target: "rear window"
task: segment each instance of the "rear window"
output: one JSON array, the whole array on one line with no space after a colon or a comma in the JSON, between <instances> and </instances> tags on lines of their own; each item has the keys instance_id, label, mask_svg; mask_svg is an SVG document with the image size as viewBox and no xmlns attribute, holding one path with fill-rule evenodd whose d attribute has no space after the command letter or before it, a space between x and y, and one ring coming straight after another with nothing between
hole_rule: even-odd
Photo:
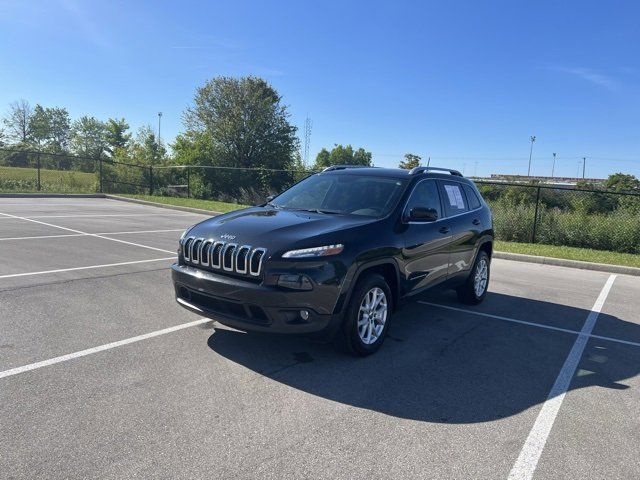
<instances>
[{"instance_id":1,"label":"rear window","mask_svg":"<svg viewBox=\"0 0 640 480\"><path fill-rule=\"evenodd\" d=\"M464 184L464 189L466 194L469 207L472 211L473 210L481 207L481 203L475 191L471 186L465 185Z\"/></svg>"}]
</instances>

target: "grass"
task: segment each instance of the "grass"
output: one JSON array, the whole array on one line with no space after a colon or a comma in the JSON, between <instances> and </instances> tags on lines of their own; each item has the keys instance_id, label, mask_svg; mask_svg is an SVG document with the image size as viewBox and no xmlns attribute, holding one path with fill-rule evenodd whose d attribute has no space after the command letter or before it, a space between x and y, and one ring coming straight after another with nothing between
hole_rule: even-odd
<instances>
[{"instance_id":1,"label":"grass","mask_svg":"<svg viewBox=\"0 0 640 480\"><path fill-rule=\"evenodd\" d=\"M165 204L188 207L203 209L218 212L224 213L247 207L247 205L242 205L217 201L178 197L155 196L145 195L124 194L120 196L138 199Z\"/></svg>"},{"instance_id":2,"label":"grass","mask_svg":"<svg viewBox=\"0 0 640 480\"><path fill-rule=\"evenodd\" d=\"M90 173L75 171L55 170L41 169L40 173L42 192L91 192L95 191L97 180L95 173ZM0 190L5 191L35 191L37 188L37 168L31 168L0 166Z\"/></svg>"},{"instance_id":3,"label":"grass","mask_svg":"<svg viewBox=\"0 0 640 480\"><path fill-rule=\"evenodd\" d=\"M640 268L640 255L582 248L550 245L497 241L494 247L496 251L549 257L598 263L636 267Z\"/></svg>"}]
</instances>

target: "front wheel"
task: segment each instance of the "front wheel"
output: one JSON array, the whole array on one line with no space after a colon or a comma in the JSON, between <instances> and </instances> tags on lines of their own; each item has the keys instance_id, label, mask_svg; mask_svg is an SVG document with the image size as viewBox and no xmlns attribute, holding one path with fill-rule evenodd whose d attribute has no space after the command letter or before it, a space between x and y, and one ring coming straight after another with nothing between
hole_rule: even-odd
<instances>
[{"instance_id":1,"label":"front wheel","mask_svg":"<svg viewBox=\"0 0 640 480\"><path fill-rule=\"evenodd\" d=\"M388 285L383 276L376 274L371 274L360 280L356 286L347 309L340 334L340 339L345 347L352 353L362 356L370 355L379 349L385 338L388 328L391 314L392 300L391 293Z\"/></svg>"},{"instance_id":2,"label":"front wheel","mask_svg":"<svg viewBox=\"0 0 640 480\"><path fill-rule=\"evenodd\" d=\"M485 297L488 289L490 274L490 261L488 256L485 251L480 251L477 256L476 260L469 276L463 285L457 289L458 298L461 302L472 305L481 303Z\"/></svg>"}]
</instances>

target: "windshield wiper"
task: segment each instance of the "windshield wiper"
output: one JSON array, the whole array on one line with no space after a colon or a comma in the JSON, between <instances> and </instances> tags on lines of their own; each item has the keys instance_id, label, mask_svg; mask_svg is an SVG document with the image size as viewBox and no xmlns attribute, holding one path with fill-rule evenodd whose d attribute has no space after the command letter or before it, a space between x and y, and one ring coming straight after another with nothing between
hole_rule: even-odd
<instances>
[{"instance_id":1,"label":"windshield wiper","mask_svg":"<svg viewBox=\"0 0 640 480\"><path fill-rule=\"evenodd\" d=\"M343 212L336 210L316 209L300 209L298 210L305 211L314 213L327 214L340 214Z\"/></svg>"}]
</instances>

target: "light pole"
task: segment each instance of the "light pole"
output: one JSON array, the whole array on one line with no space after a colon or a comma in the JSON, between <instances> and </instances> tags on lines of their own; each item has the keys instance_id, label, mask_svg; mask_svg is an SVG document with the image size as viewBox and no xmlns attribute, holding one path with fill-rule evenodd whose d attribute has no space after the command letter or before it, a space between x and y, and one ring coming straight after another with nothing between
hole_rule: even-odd
<instances>
[{"instance_id":1,"label":"light pole","mask_svg":"<svg viewBox=\"0 0 640 480\"><path fill-rule=\"evenodd\" d=\"M158 112L158 145L160 145L161 141L161 124L162 112Z\"/></svg>"},{"instance_id":2,"label":"light pole","mask_svg":"<svg viewBox=\"0 0 640 480\"><path fill-rule=\"evenodd\" d=\"M531 144L530 149L530 155L529 159L528 172L527 176L530 176L531 166L532 155L533 145L536 140L536 136L531 136L530 139Z\"/></svg>"},{"instance_id":3,"label":"light pole","mask_svg":"<svg viewBox=\"0 0 640 480\"><path fill-rule=\"evenodd\" d=\"M554 173L556 158L556 153L553 153L553 157L552 170L551 175L552 179L554 177Z\"/></svg>"},{"instance_id":4,"label":"light pole","mask_svg":"<svg viewBox=\"0 0 640 480\"><path fill-rule=\"evenodd\" d=\"M582 176L583 180L585 179L585 175L586 161L586 157L583 157L583 167Z\"/></svg>"}]
</instances>

